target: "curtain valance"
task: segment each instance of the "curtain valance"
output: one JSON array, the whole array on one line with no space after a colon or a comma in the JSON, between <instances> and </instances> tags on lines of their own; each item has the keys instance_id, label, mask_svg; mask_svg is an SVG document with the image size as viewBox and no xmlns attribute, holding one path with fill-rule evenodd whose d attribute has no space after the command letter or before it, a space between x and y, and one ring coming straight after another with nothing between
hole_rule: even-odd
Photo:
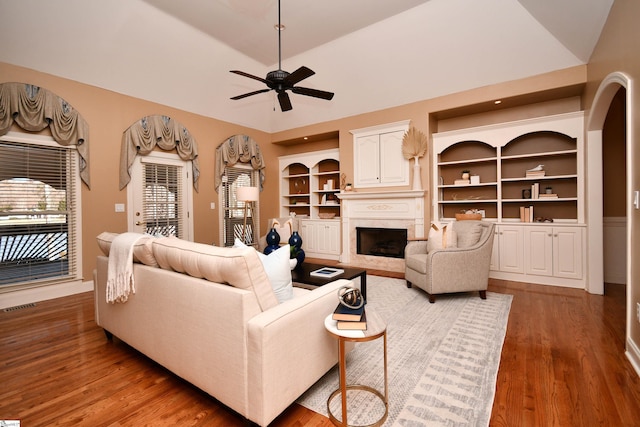
<instances>
[{"instance_id":1,"label":"curtain valance","mask_svg":"<svg viewBox=\"0 0 640 427\"><path fill-rule=\"evenodd\" d=\"M147 155L157 146L163 150L176 150L179 157L183 160L192 162L193 187L198 191L199 168L198 160L197 145L195 140L190 134L186 127L169 117L160 115L151 115L143 118L129 127L123 134L121 150L120 167L120 190L127 186L131 179L130 170L136 155Z\"/></svg>"},{"instance_id":2,"label":"curtain valance","mask_svg":"<svg viewBox=\"0 0 640 427\"><path fill-rule=\"evenodd\" d=\"M262 186L264 179L264 172L265 164L258 144L251 138L245 135L235 135L230 137L216 148L215 186L216 193L222 181L226 166L232 166L238 162L251 164L253 170L259 170L260 176L260 191L262 191Z\"/></svg>"},{"instance_id":3,"label":"curtain valance","mask_svg":"<svg viewBox=\"0 0 640 427\"><path fill-rule=\"evenodd\" d=\"M14 122L25 131L38 132L48 127L54 140L62 146L75 145L79 156L79 173L83 182L90 188L89 162L89 131L88 124L72 106L63 99L47 90L31 84L11 82L0 84L0 136L5 135L10 129Z\"/></svg>"}]
</instances>

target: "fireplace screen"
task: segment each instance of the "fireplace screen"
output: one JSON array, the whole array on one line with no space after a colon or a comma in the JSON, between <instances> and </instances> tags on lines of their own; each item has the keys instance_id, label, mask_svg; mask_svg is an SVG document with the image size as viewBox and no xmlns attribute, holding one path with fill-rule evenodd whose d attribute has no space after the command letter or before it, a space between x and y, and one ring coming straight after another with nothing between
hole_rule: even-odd
<instances>
[{"instance_id":1,"label":"fireplace screen","mask_svg":"<svg viewBox=\"0 0 640 427\"><path fill-rule=\"evenodd\" d=\"M356 227L357 237L357 253L363 255L379 256L397 258L404 258L404 250L407 243L407 229L378 228Z\"/></svg>"}]
</instances>

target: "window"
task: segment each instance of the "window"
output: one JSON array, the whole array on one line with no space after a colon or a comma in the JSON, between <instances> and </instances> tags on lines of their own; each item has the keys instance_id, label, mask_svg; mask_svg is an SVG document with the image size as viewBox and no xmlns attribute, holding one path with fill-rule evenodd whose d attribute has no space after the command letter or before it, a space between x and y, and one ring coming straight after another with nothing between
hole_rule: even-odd
<instances>
[{"instance_id":1,"label":"window","mask_svg":"<svg viewBox=\"0 0 640 427\"><path fill-rule=\"evenodd\" d=\"M132 181L128 187L130 231L155 235L172 236L187 240L192 240L192 219L190 214L192 202L192 182L190 178L191 162L182 161L176 154L155 152L145 156L137 156L131 170Z\"/></svg>"},{"instance_id":2,"label":"window","mask_svg":"<svg viewBox=\"0 0 640 427\"><path fill-rule=\"evenodd\" d=\"M51 137L16 133L12 132L0 138L0 246L0 290L9 290L46 284L81 280L80 265L80 180L77 168L77 153L74 147L59 146Z\"/></svg>"},{"instance_id":3,"label":"window","mask_svg":"<svg viewBox=\"0 0 640 427\"><path fill-rule=\"evenodd\" d=\"M220 214L221 246L233 246L235 238L243 240L244 228L245 202L238 201L236 197L236 191L238 187L245 186L259 187L259 171L253 169L247 165L238 163L233 166L226 166L219 192L219 202L222 207ZM259 230L259 206L257 202L253 202L250 206L247 206L247 237L246 241L250 244L257 245Z\"/></svg>"}]
</instances>

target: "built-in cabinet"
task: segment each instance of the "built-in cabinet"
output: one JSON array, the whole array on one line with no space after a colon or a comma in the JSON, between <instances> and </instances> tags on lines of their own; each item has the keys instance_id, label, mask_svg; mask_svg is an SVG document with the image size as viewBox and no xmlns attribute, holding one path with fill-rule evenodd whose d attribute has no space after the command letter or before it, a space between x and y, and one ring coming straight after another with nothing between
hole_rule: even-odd
<instances>
[{"instance_id":1,"label":"built-in cabinet","mask_svg":"<svg viewBox=\"0 0 640 427\"><path fill-rule=\"evenodd\" d=\"M340 247L341 243L340 236L340 222L336 220L302 220L300 224L300 233L304 241L304 249L306 254L313 257L333 259L340 254Z\"/></svg>"},{"instance_id":2,"label":"built-in cabinet","mask_svg":"<svg viewBox=\"0 0 640 427\"><path fill-rule=\"evenodd\" d=\"M303 248L307 256L328 259L338 259L340 254L340 199L336 196L340 191L340 174L339 151L335 149L279 157L280 185L280 216L285 217L294 213L299 220L299 233L303 240Z\"/></svg>"},{"instance_id":3,"label":"built-in cabinet","mask_svg":"<svg viewBox=\"0 0 640 427\"><path fill-rule=\"evenodd\" d=\"M354 145L354 176L353 185L358 188L409 185L409 161L402 156L402 142L409 125L409 121L395 123L356 130L352 130Z\"/></svg>"},{"instance_id":4,"label":"built-in cabinet","mask_svg":"<svg viewBox=\"0 0 640 427\"><path fill-rule=\"evenodd\" d=\"M453 221L458 213L479 212L486 221L496 221L494 244L491 265L491 276L504 279L584 288L585 246L583 147L583 113L572 113L554 116L434 134L433 179L433 218L437 221Z\"/></svg>"}]
</instances>

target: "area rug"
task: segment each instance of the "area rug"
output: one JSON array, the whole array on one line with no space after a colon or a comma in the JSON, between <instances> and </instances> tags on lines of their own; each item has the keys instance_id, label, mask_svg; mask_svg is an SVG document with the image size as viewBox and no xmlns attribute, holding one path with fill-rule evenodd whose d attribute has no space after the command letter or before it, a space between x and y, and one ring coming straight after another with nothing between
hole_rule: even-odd
<instances>
[{"instance_id":1,"label":"area rug","mask_svg":"<svg viewBox=\"0 0 640 427\"><path fill-rule=\"evenodd\" d=\"M367 276L367 308L375 311L387 321L388 356L389 411L385 426L488 426L495 394L496 380L512 297L508 295L487 292L487 300L480 299L477 292L438 296L434 304L429 303L426 293L416 288L407 288L404 280L371 276ZM383 340L377 340L358 344L347 356L347 383L366 385L384 391ZM348 391L348 423L367 426L383 414L383 404L370 394L357 391ZM298 399L299 404L315 412L328 416L326 405L327 397L340 385L336 366ZM340 398L332 400L332 411L340 419L341 409Z\"/></svg>"}]
</instances>

